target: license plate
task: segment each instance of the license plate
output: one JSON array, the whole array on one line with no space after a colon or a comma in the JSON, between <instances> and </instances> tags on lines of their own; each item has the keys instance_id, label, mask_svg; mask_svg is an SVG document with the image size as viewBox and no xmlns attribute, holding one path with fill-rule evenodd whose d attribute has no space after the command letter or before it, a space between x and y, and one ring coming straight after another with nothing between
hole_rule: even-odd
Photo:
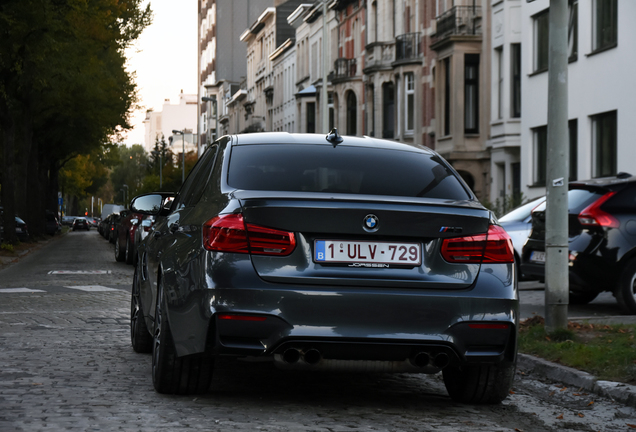
<instances>
[{"instance_id":1,"label":"license plate","mask_svg":"<svg viewBox=\"0 0 636 432\"><path fill-rule=\"evenodd\" d=\"M546 259L546 252L542 251L533 251L530 256L530 261L534 262L538 262L545 263Z\"/></svg>"},{"instance_id":2,"label":"license plate","mask_svg":"<svg viewBox=\"0 0 636 432\"><path fill-rule=\"evenodd\" d=\"M373 268L373 264L388 265L398 265L417 266L421 265L422 256L421 251L421 244L417 243L370 242L364 241L346 241L324 240L316 240L315 243L314 261L321 263L328 263L369 264Z\"/></svg>"}]
</instances>

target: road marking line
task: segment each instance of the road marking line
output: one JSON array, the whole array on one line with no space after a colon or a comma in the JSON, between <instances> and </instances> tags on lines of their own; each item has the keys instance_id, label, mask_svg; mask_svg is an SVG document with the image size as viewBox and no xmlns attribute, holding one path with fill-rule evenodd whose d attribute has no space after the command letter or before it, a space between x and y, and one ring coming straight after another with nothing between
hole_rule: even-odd
<instances>
[{"instance_id":1,"label":"road marking line","mask_svg":"<svg viewBox=\"0 0 636 432\"><path fill-rule=\"evenodd\" d=\"M88 286L65 286L65 288L74 289L89 292L96 292L115 291L122 291L120 290L111 288L103 286L97 285L92 285Z\"/></svg>"},{"instance_id":2,"label":"road marking line","mask_svg":"<svg viewBox=\"0 0 636 432\"><path fill-rule=\"evenodd\" d=\"M89 271L81 270L77 271L67 270L59 270L57 271L49 271L48 274L88 274L92 275L99 274L111 274L111 270L87 270Z\"/></svg>"},{"instance_id":3,"label":"road marking line","mask_svg":"<svg viewBox=\"0 0 636 432\"><path fill-rule=\"evenodd\" d=\"M34 289L26 288L2 288L4 289L0 289L0 293L30 293L45 292L47 291Z\"/></svg>"}]
</instances>

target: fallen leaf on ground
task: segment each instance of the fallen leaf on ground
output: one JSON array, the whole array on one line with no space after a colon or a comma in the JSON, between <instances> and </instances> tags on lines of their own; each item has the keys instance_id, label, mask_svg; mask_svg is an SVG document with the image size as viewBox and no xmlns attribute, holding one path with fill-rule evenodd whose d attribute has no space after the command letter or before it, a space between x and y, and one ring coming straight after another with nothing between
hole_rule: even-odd
<instances>
[{"instance_id":1,"label":"fallen leaf on ground","mask_svg":"<svg viewBox=\"0 0 636 432\"><path fill-rule=\"evenodd\" d=\"M559 419L562 420L563 418L563 414L561 414L555 419Z\"/></svg>"},{"instance_id":2,"label":"fallen leaf on ground","mask_svg":"<svg viewBox=\"0 0 636 432\"><path fill-rule=\"evenodd\" d=\"M590 401L592 402L589 402L588 406L590 406L594 404L594 401Z\"/></svg>"},{"instance_id":3,"label":"fallen leaf on ground","mask_svg":"<svg viewBox=\"0 0 636 432\"><path fill-rule=\"evenodd\" d=\"M585 417L582 413L578 413L578 416L581 418Z\"/></svg>"}]
</instances>

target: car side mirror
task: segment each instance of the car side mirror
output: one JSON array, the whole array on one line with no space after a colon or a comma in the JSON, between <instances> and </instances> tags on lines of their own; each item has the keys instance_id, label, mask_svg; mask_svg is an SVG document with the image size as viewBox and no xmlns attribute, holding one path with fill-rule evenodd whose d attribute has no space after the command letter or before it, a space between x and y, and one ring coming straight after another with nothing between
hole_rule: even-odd
<instances>
[{"instance_id":1,"label":"car side mirror","mask_svg":"<svg viewBox=\"0 0 636 432\"><path fill-rule=\"evenodd\" d=\"M165 208L167 201L171 203L174 198L174 194L168 193L152 193L136 196L131 202L130 208L134 212L149 215L159 215Z\"/></svg>"}]
</instances>

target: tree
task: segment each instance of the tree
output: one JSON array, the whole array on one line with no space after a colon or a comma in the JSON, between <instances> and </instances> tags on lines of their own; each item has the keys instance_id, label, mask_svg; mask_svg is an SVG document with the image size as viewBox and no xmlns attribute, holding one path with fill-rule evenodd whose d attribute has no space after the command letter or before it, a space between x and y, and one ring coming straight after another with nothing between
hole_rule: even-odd
<instances>
[{"instance_id":1,"label":"tree","mask_svg":"<svg viewBox=\"0 0 636 432\"><path fill-rule=\"evenodd\" d=\"M5 212L5 235L10 242L16 241L12 215L20 211L34 233L44 232L45 207L55 207L59 170L77 155L87 155L106 145L113 137L128 127L129 113L136 103L136 87L132 76L125 68L125 50L151 22L150 7L141 8L141 0L4 0L0 5L0 126L2 200ZM16 196L30 196L30 200L16 200Z\"/></svg>"}]
</instances>

